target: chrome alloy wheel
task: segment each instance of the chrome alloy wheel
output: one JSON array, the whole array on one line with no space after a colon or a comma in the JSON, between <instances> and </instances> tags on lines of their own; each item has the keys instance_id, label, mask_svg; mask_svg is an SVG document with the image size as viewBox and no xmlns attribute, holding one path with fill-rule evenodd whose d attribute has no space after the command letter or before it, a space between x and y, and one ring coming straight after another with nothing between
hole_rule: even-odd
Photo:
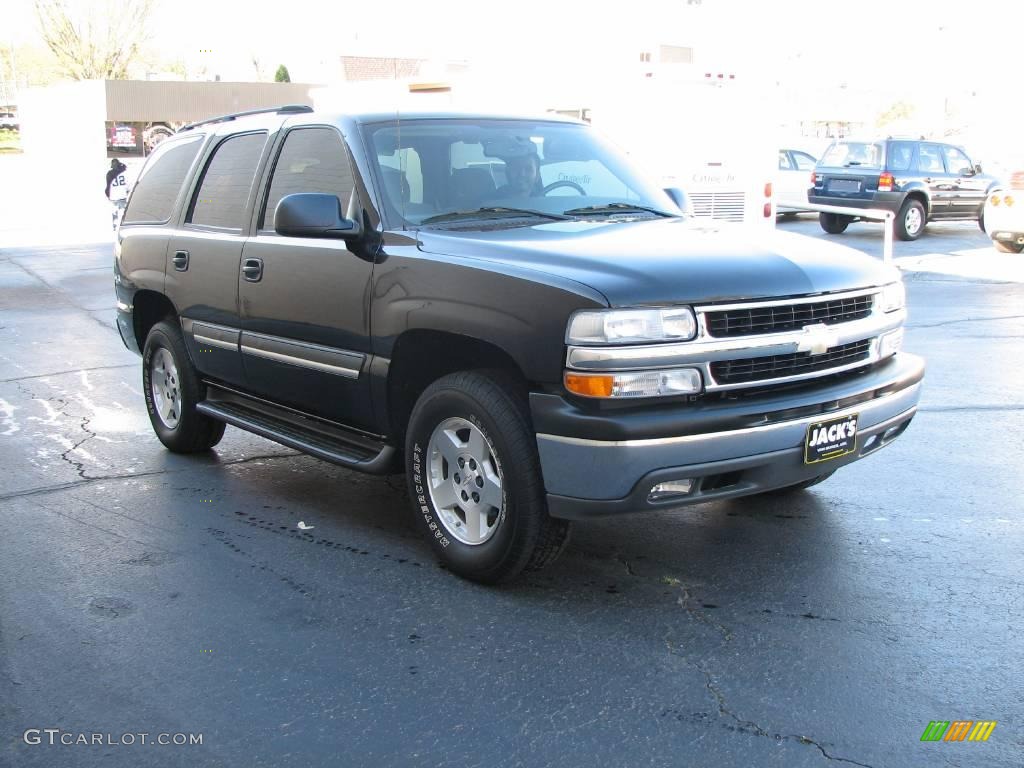
<instances>
[{"instance_id":1,"label":"chrome alloy wheel","mask_svg":"<svg viewBox=\"0 0 1024 768\"><path fill-rule=\"evenodd\" d=\"M428 444L429 469L428 488L431 500L441 522L449 535L466 545L480 545L491 538L504 518L505 513L502 489L502 472L491 443L479 428L465 418L448 418L434 429Z\"/></svg>"},{"instance_id":2,"label":"chrome alloy wheel","mask_svg":"<svg viewBox=\"0 0 1024 768\"><path fill-rule=\"evenodd\" d=\"M154 352L150 364L150 380L151 392L155 409L162 423L169 429L174 429L178 424L181 413L181 403L182 399L178 372L171 354L166 348L161 347Z\"/></svg>"}]
</instances>

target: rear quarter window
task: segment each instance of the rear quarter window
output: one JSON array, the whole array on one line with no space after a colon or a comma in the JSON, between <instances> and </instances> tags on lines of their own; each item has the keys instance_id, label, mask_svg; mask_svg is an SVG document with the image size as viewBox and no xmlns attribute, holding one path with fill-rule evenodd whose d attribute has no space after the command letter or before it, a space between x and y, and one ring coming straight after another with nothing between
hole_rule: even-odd
<instances>
[{"instance_id":1,"label":"rear quarter window","mask_svg":"<svg viewBox=\"0 0 1024 768\"><path fill-rule=\"evenodd\" d=\"M198 135L185 140L164 141L156 148L143 169L133 189L123 219L123 224L142 223L166 223L170 218L180 189L200 149L202 136Z\"/></svg>"},{"instance_id":2,"label":"rear quarter window","mask_svg":"<svg viewBox=\"0 0 1024 768\"><path fill-rule=\"evenodd\" d=\"M835 167L877 169L881 167L883 152L883 145L878 143L856 142L839 142L829 147L820 161L820 166Z\"/></svg>"},{"instance_id":3,"label":"rear quarter window","mask_svg":"<svg viewBox=\"0 0 1024 768\"><path fill-rule=\"evenodd\" d=\"M913 156L914 144L911 142L892 142L889 146L889 155L887 164L887 168L892 171L907 171L910 169Z\"/></svg>"}]
</instances>

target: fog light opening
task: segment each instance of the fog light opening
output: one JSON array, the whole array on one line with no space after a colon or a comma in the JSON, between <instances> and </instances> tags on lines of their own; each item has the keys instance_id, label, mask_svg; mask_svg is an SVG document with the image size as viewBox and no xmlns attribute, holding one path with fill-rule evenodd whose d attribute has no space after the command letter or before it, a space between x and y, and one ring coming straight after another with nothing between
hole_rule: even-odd
<instances>
[{"instance_id":1,"label":"fog light opening","mask_svg":"<svg viewBox=\"0 0 1024 768\"><path fill-rule=\"evenodd\" d=\"M656 483L650 490L648 497L648 502L655 502L673 498L687 496L691 491L695 481L691 478Z\"/></svg>"},{"instance_id":2,"label":"fog light opening","mask_svg":"<svg viewBox=\"0 0 1024 768\"><path fill-rule=\"evenodd\" d=\"M881 438L883 443L887 443L894 439L902 433L909 422L903 422L905 423L898 424L885 430Z\"/></svg>"}]
</instances>

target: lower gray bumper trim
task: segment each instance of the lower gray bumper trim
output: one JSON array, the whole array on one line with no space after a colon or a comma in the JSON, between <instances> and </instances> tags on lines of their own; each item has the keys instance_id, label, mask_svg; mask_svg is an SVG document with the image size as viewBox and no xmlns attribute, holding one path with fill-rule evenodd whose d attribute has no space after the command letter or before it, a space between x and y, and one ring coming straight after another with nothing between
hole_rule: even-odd
<instances>
[{"instance_id":1,"label":"lower gray bumper trim","mask_svg":"<svg viewBox=\"0 0 1024 768\"><path fill-rule=\"evenodd\" d=\"M657 469L642 476L634 485L629 494L621 498L609 499L581 498L549 493L547 499L549 514L562 519L577 520L639 512L664 511L711 501L749 495L790 486L831 472L877 451L897 438L909 425L917 409L913 407L895 416L858 432L857 451L834 461L810 465L804 463L803 446L725 460ZM694 481L694 490L686 496L652 502L648 500L648 493L654 484L691 477Z\"/></svg>"}]
</instances>

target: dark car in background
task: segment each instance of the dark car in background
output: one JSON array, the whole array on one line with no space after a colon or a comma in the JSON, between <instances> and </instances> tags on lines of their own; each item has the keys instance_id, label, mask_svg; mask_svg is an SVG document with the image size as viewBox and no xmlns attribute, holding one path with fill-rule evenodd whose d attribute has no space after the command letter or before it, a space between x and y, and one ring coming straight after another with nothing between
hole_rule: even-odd
<instances>
[{"instance_id":1,"label":"dark car in background","mask_svg":"<svg viewBox=\"0 0 1024 768\"><path fill-rule=\"evenodd\" d=\"M927 222L935 220L976 220L984 229L983 214L985 200L996 179L982 172L961 147L935 141L889 137L874 141L840 140L830 145L815 167L812 188L808 190L809 203L891 211L896 215L895 234L902 240L915 240L922 234ZM831 213L820 213L819 218L822 229L829 234L839 234L860 217Z\"/></svg>"}]
</instances>

